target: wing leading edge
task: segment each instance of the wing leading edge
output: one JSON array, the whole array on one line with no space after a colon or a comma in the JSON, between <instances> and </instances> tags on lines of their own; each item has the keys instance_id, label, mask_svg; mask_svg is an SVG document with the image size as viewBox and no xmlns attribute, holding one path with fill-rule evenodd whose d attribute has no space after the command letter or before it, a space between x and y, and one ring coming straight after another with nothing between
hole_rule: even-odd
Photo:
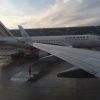
<instances>
[{"instance_id":1,"label":"wing leading edge","mask_svg":"<svg viewBox=\"0 0 100 100\"><path fill-rule=\"evenodd\" d=\"M66 47L62 46L50 45L46 44L36 43L33 42L25 31L22 30L24 30L20 25L19 27L20 31L23 37L23 38L27 44L28 44L39 49L47 52L52 54L53 55L66 61L86 71L92 74L92 75L96 75L95 76L100 78L100 53L96 51L86 50L74 48Z\"/></svg>"}]
</instances>

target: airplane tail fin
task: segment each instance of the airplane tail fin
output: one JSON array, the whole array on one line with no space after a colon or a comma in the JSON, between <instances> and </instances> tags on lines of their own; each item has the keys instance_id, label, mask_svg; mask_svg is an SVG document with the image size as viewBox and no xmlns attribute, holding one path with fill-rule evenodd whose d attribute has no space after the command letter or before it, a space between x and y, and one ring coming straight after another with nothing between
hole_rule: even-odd
<instances>
[{"instance_id":1,"label":"airplane tail fin","mask_svg":"<svg viewBox=\"0 0 100 100\"><path fill-rule=\"evenodd\" d=\"M33 42L30 37L27 33L23 28L22 26L18 25L20 32L24 40L27 44L29 43L33 43Z\"/></svg>"},{"instance_id":2,"label":"airplane tail fin","mask_svg":"<svg viewBox=\"0 0 100 100\"><path fill-rule=\"evenodd\" d=\"M0 20L0 36L3 37L15 37L3 24Z\"/></svg>"}]
</instances>

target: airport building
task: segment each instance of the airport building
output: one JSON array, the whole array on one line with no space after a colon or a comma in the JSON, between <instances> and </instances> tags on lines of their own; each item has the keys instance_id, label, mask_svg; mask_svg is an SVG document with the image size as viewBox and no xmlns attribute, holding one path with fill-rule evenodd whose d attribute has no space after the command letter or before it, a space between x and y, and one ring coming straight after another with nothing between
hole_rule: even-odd
<instances>
[{"instance_id":1,"label":"airport building","mask_svg":"<svg viewBox=\"0 0 100 100\"><path fill-rule=\"evenodd\" d=\"M25 29L27 33L31 36L48 36L63 35L76 35L91 34L95 34L99 35L100 33L100 26L85 26L81 27L64 27L60 28L62 27L58 28L39 28L29 29ZM22 35L20 34L19 30L15 30L17 29L13 30L10 30L14 35L19 37L20 36Z\"/></svg>"}]
</instances>

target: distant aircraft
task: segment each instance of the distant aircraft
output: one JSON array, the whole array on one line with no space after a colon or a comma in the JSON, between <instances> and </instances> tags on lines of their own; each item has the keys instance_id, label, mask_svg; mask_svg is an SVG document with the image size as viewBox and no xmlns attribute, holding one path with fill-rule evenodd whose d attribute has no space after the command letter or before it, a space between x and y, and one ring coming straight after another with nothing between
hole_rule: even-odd
<instances>
[{"instance_id":1,"label":"distant aircraft","mask_svg":"<svg viewBox=\"0 0 100 100\"><path fill-rule=\"evenodd\" d=\"M19 28L22 35L23 37L23 38L26 43L29 44L29 45L37 48L41 50L45 51L52 54L53 55L57 57L62 59L76 66L78 66L74 68L69 69L65 71L68 73L68 76L72 75L70 73L73 73L75 70L77 70L77 69L82 69L85 70L87 72L95 76L100 78L100 52L97 52L98 51L84 50L84 49L78 49L78 48L69 47L69 46L57 46L57 45L50 45L50 44L45 44L45 43L37 43L36 41L32 40L32 38L29 37L29 36L26 32L20 25ZM70 39L73 39L73 40L70 40L73 41L77 37L78 39L81 39L80 41L82 41L82 39L86 39L86 40L83 40L83 41L86 41L87 40L87 41L91 41L92 38L94 40L93 43L95 43L95 40L98 40L99 43L100 41L98 37L95 38L95 37L91 37L90 39L89 36L86 36L85 37L83 36L81 38L77 36L74 37L74 39L73 38L70 38ZM67 37L65 36L65 37L63 37L63 39L69 39L69 37ZM76 41L80 42L77 39ZM80 73L80 76L82 73ZM56 40L56 39L55 39ZM78 67L78 68L77 68Z\"/></svg>"},{"instance_id":2,"label":"distant aircraft","mask_svg":"<svg viewBox=\"0 0 100 100\"><path fill-rule=\"evenodd\" d=\"M62 45L66 46L71 45L71 46L81 48L81 47L84 48L100 47L100 36L96 35L66 35L62 36L39 36L38 37L36 36L30 38L35 42L40 43L54 44L53 45L57 44L55 45ZM15 37L2 23L1 21L0 23L0 37L1 35L0 40L0 45L7 45L15 47L25 48L29 48L31 46L27 44L26 45L22 37Z\"/></svg>"}]
</instances>

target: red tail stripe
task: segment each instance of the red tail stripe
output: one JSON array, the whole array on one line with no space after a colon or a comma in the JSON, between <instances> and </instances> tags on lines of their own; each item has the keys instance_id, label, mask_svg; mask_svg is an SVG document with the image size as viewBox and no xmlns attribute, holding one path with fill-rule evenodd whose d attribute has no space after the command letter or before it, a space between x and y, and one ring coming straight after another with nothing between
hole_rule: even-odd
<instances>
[{"instance_id":1,"label":"red tail stripe","mask_svg":"<svg viewBox=\"0 0 100 100\"><path fill-rule=\"evenodd\" d=\"M4 37L4 36L0 31L0 35Z\"/></svg>"}]
</instances>

